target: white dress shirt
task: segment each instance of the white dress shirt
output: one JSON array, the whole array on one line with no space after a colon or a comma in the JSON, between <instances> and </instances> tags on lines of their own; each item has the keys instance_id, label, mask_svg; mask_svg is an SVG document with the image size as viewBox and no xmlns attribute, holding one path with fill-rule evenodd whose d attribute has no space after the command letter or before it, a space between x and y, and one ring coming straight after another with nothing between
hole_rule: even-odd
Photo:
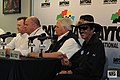
<instances>
[{"instance_id":1,"label":"white dress shirt","mask_svg":"<svg viewBox=\"0 0 120 80\"><path fill-rule=\"evenodd\" d=\"M0 35L5 33L4 30L0 29Z\"/></svg>"},{"instance_id":2,"label":"white dress shirt","mask_svg":"<svg viewBox=\"0 0 120 80\"><path fill-rule=\"evenodd\" d=\"M69 39L64 42L64 43L58 51L59 52L63 53L61 54L66 54L69 60L74 53L75 53L81 48L78 44L73 38L69 38ZM58 36L58 40L63 39L61 38L69 33L67 31L66 33L62 35L59 37Z\"/></svg>"},{"instance_id":3,"label":"white dress shirt","mask_svg":"<svg viewBox=\"0 0 120 80\"><path fill-rule=\"evenodd\" d=\"M36 52L40 53L41 51L41 46L40 48L41 42L42 41L38 40L38 38L37 38L33 40L33 44L35 45L33 48L33 52ZM39 28L35 30L35 31L30 34L30 36L42 35L40 34L44 33L47 35L45 36L48 36L46 32L40 27ZM49 47L51 43L51 41L52 40L48 39L44 41L43 42L43 46L44 44L45 48L43 48L43 52L47 50Z\"/></svg>"},{"instance_id":4,"label":"white dress shirt","mask_svg":"<svg viewBox=\"0 0 120 80\"><path fill-rule=\"evenodd\" d=\"M4 30L3 31L0 27L0 35L5 33ZM0 39L0 49L2 47L1 44L2 43L2 39Z\"/></svg>"},{"instance_id":5,"label":"white dress shirt","mask_svg":"<svg viewBox=\"0 0 120 80\"><path fill-rule=\"evenodd\" d=\"M29 39L27 37L27 44L26 42L24 46L25 46L24 50L23 48L16 49L14 50L20 51L23 56L27 56L30 51L31 53L31 48L32 47L28 46ZM33 52L35 52L40 53L41 51L40 46L41 42L36 38L34 39L32 44L36 45L34 46L33 47ZM43 33L45 33L47 35L45 31L40 27L41 28L38 28L28 36L28 37L40 35ZM45 40L43 43L43 44L45 47L43 50L43 52L47 50L49 47L51 43L51 40ZM26 46L27 46L27 47L26 48Z\"/></svg>"},{"instance_id":6,"label":"white dress shirt","mask_svg":"<svg viewBox=\"0 0 120 80\"><path fill-rule=\"evenodd\" d=\"M6 47L7 48L8 48L12 49L16 51L20 51L21 53L21 50L26 50L28 47L28 34L24 33L25 34L18 33L16 37L15 37L10 41L11 42L7 44ZM20 53L23 55L26 55L24 54Z\"/></svg>"}]
</instances>

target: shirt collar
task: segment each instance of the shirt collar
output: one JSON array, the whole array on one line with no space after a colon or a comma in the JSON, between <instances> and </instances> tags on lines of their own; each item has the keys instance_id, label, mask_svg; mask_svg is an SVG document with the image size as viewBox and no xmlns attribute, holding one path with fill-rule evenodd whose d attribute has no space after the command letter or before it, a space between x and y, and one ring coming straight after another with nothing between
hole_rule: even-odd
<instances>
[{"instance_id":1,"label":"shirt collar","mask_svg":"<svg viewBox=\"0 0 120 80\"><path fill-rule=\"evenodd\" d=\"M69 31L67 31L67 32L60 36L59 36L57 41L58 41L63 38L63 37L69 33Z\"/></svg>"},{"instance_id":2,"label":"shirt collar","mask_svg":"<svg viewBox=\"0 0 120 80\"><path fill-rule=\"evenodd\" d=\"M34 35L39 31L40 27L38 28L29 35L32 36Z\"/></svg>"}]
</instances>

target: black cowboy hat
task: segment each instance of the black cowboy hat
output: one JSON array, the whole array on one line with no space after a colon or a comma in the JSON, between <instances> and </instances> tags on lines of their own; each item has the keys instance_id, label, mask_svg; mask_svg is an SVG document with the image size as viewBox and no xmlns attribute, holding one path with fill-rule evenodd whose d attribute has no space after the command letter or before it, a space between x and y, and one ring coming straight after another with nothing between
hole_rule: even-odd
<instances>
[{"instance_id":1,"label":"black cowboy hat","mask_svg":"<svg viewBox=\"0 0 120 80\"><path fill-rule=\"evenodd\" d=\"M95 28L94 32L100 32L102 30L102 26L100 24L96 23L85 23L78 26L79 29L85 29L86 26L86 28L89 27L92 29Z\"/></svg>"}]
</instances>

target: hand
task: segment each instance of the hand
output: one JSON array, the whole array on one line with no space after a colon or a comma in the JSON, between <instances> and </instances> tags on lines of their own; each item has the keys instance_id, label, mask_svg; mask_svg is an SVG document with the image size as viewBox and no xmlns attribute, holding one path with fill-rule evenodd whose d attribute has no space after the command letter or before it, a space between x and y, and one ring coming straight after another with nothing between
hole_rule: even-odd
<instances>
[{"instance_id":1,"label":"hand","mask_svg":"<svg viewBox=\"0 0 120 80\"><path fill-rule=\"evenodd\" d=\"M69 66L70 64L69 60L66 55L67 54L63 54L61 61L62 65Z\"/></svg>"},{"instance_id":2,"label":"hand","mask_svg":"<svg viewBox=\"0 0 120 80\"><path fill-rule=\"evenodd\" d=\"M72 71L70 70L64 71L66 70L63 70L58 73L59 74L72 74Z\"/></svg>"},{"instance_id":3,"label":"hand","mask_svg":"<svg viewBox=\"0 0 120 80\"><path fill-rule=\"evenodd\" d=\"M39 53L31 52L32 53L28 53L28 57L32 57L37 58L39 57Z\"/></svg>"},{"instance_id":4,"label":"hand","mask_svg":"<svg viewBox=\"0 0 120 80\"><path fill-rule=\"evenodd\" d=\"M10 50L12 49L9 48L4 49L6 50L6 54L9 55L10 55Z\"/></svg>"}]
</instances>

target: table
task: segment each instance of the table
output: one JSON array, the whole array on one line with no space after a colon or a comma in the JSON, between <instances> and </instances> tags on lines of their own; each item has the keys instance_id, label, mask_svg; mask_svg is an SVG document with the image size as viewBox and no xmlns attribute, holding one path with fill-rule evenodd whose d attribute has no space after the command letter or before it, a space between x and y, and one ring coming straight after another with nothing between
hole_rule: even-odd
<instances>
[{"instance_id":1,"label":"table","mask_svg":"<svg viewBox=\"0 0 120 80\"><path fill-rule=\"evenodd\" d=\"M52 80L53 78L60 69L61 63L60 59L46 58L35 58L37 59L29 58L21 58L21 60L17 60L7 59L8 58L4 59L3 58L1 59L0 57L0 80Z\"/></svg>"}]
</instances>

